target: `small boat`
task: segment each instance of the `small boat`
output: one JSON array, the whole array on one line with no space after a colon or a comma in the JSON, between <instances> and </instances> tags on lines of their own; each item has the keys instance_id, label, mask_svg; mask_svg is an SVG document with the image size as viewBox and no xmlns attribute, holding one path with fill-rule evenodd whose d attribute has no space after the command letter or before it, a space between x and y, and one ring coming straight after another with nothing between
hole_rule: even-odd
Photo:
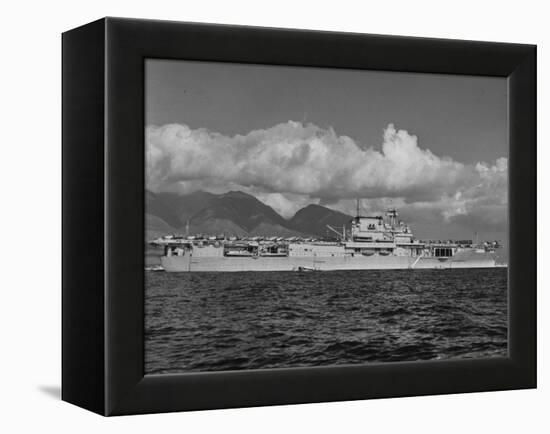
<instances>
[{"instance_id":1,"label":"small boat","mask_svg":"<svg viewBox=\"0 0 550 434\"><path fill-rule=\"evenodd\" d=\"M145 271L157 272L164 271L164 268L160 265L155 265L151 266L147 266L145 267Z\"/></svg>"},{"instance_id":2,"label":"small boat","mask_svg":"<svg viewBox=\"0 0 550 434\"><path fill-rule=\"evenodd\" d=\"M310 272L317 271L319 270L312 267L304 266L298 266L293 269L293 271L302 272Z\"/></svg>"}]
</instances>

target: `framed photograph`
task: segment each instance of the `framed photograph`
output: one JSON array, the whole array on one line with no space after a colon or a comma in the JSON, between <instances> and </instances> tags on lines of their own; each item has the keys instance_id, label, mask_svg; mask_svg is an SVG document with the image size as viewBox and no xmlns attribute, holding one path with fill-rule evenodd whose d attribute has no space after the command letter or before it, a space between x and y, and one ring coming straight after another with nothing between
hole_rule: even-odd
<instances>
[{"instance_id":1,"label":"framed photograph","mask_svg":"<svg viewBox=\"0 0 550 434\"><path fill-rule=\"evenodd\" d=\"M536 387L536 46L524 45L106 18L63 33L63 399L103 415L113 415L530 388Z\"/></svg>"}]
</instances>

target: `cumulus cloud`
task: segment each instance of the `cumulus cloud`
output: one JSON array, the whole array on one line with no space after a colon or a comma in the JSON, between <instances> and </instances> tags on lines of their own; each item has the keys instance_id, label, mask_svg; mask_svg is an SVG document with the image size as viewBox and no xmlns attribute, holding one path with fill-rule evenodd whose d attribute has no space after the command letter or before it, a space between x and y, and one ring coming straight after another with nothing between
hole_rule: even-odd
<instances>
[{"instance_id":1,"label":"cumulus cloud","mask_svg":"<svg viewBox=\"0 0 550 434\"><path fill-rule=\"evenodd\" d=\"M253 195L262 202L270 206L286 219L290 218L300 209L310 204L319 202L317 200L306 195L273 193L267 193L253 189L243 189L248 193Z\"/></svg>"},{"instance_id":2,"label":"cumulus cloud","mask_svg":"<svg viewBox=\"0 0 550 434\"><path fill-rule=\"evenodd\" d=\"M146 157L147 187L154 191L169 191L185 193L201 189L216 192L238 189L251 193L287 217L306 204L319 202L352 213L355 197L368 198L369 210L375 212L378 205L385 206L389 201L414 213L420 210L435 212L448 222L476 216L496 222L505 219L507 202L507 159L503 157L492 163L480 162L474 165L463 164L420 147L417 137L390 124L383 131L381 150L357 142L344 135L339 135L331 128L323 128L313 124L289 121L266 129L255 130L243 135L227 136L202 128L195 129L181 124L146 127Z\"/></svg>"},{"instance_id":3,"label":"cumulus cloud","mask_svg":"<svg viewBox=\"0 0 550 434\"><path fill-rule=\"evenodd\" d=\"M345 135L338 136L332 128L324 129L315 125L289 121L267 129L252 131L248 134L229 137L203 129L192 129L185 125L174 124L148 127L146 131L148 183L153 190L173 188L175 184L198 180L207 181L213 179L224 182L230 182L244 186L255 186L271 192L301 194L327 198L400 196L416 194L433 197L461 182L470 175L471 168L447 158L435 156L430 150L419 148L416 137L403 130L397 130L391 123L384 131L382 151L362 147Z\"/></svg>"}]
</instances>

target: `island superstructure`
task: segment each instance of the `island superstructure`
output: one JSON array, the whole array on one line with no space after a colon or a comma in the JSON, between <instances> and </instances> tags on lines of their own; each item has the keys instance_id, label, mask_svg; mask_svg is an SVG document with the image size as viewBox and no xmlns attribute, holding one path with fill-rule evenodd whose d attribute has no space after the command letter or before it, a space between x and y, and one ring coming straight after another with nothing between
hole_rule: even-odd
<instances>
[{"instance_id":1,"label":"island superstructure","mask_svg":"<svg viewBox=\"0 0 550 434\"><path fill-rule=\"evenodd\" d=\"M496 267L496 250L501 246L496 242L475 243L471 240L453 241L422 241L415 239L410 227L398 219L397 209L389 209L385 215L367 216L356 215L351 221L349 229L328 227L337 237L333 240L308 238L256 237L243 239L223 236L166 236L152 240L151 244L165 248L160 262L166 272L220 271L313 271L336 270L485 268Z\"/></svg>"}]
</instances>

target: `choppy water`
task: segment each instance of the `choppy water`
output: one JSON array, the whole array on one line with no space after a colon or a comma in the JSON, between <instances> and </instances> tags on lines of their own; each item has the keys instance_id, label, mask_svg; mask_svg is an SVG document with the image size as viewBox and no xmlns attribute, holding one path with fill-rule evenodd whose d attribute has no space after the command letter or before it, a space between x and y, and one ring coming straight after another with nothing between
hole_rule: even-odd
<instances>
[{"instance_id":1,"label":"choppy water","mask_svg":"<svg viewBox=\"0 0 550 434\"><path fill-rule=\"evenodd\" d=\"M176 273L146 272L145 362L147 374L329 365L458 358L496 357L507 355L507 268L470 270L450 270L342 271L305 273L287 272L205 273Z\"/></svg>"}]
</instances>

